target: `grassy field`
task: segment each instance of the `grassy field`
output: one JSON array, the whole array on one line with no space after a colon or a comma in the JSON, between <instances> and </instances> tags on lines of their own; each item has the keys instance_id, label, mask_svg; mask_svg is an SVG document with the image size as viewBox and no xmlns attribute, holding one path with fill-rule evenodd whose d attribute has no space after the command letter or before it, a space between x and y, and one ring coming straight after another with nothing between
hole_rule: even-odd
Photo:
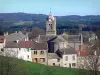
<instances>
[{"instance_id":1,"label":"grassy field","mask_svg":"<svg viewBox=\"0 0 100 75\"><path fill-rule=\"evenodd\" d=\"M29 62L17 59L5 57L0 56L0 75L85 75L81 69L81 71L77 69L66 68L60 67L55 67L47 66L40 64Z\"/></svg>"}]
</instances>

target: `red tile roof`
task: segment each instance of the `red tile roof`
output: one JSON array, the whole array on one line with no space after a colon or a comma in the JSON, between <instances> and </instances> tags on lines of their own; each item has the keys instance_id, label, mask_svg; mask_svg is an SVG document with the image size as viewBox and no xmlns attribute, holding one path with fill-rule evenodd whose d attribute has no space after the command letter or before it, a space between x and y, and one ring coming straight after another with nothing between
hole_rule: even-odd
<instances>
[{"instance_id":1,"label":"red tile roof","mask_svg":"<svg viewBox=\"0 0 100 75\"><path fill-rule=\"evenodd\" d=\"M83 56L87 56L88 54L88 50L76 50L77 54L78 55Z\"/></svg>"},{"instance_id":2,"label":"red tile roof","mask_svg":"<svg viewBox=\"0 0 100 75\"><path fill-rule=\"evenodd\" d=\"M32 48L32 43L33 45L32 41L19 41L18 46L19 44L19 48Z\"/></svg>"},{"instance_id":3,"label":"red tile roof","mask_svg":"<svg viewBox=\"0 0 100 75\"><path fill-rule=\"evenodd\" d=\"M6 44L6 46L4 47L9 48L32 48L34 50L47 50L48 48L48 46L46 42L42 43L38 43L33 41L17 41L19 42L15 41L7 41Z\"/></svg>"}]
</instances>

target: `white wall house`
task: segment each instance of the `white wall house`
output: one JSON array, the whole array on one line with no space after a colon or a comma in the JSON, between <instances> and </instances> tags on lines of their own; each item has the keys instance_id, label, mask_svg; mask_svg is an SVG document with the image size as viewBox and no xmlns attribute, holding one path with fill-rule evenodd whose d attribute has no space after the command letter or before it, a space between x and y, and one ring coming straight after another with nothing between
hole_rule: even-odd
<instances>
[{"instance_id":1,"label":"white wall house","mask_svg":"<svg viewBox=\"0 0 100 75\"><path fill-rule=\"evenodd\" d=\"M31 48L20 48L18 52L18 58L21 59L28 61L32 61L31 54Z\"/></svg>"},{"instance_id":2,"label":"white wall house","mask_svg":"<svg viewBox=\"0 0 100 75\"><path fill-rule=\"evenodd\" d=\"M6 42L6 46L5 46L4 50L3 54L4 52L4 56L14 57L17 58L22 59L28 61L32 61L31 56L31 55L32 41L15 41L17 42L13 41L8 41L10 42Z\"/></svg>"},{"instance_id":3,"label":"white wall house","mask_svg":"<svg viewBox=\"0 0 100 75\"><path fill-rule=\"evenodd\" d=\"M5 46L5 40L6 42L5 36L0 36L0 55L2 55L4 50L3 49Z\"/></svg>"},{"instance_id":4,"label":"white wall house","mask_svg":"<svg viewBox=\"0 0 100 75\"><path fill-rule=\"evenodd\" d=\"M76 53L74 49L68 48L65 52L62 57L62 62L63 62L62 66L64 67L77 68L77 57Z\"/></svg>"}]
</instances>

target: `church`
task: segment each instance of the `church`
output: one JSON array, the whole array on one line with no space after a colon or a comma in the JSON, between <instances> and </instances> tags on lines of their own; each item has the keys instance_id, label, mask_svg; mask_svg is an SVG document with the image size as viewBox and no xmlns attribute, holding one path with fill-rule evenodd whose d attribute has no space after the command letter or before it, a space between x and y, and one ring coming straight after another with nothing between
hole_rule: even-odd
<instances>
[{"instance_id":1,"label":"church","mask_svg":"<svg viewBox=\"0 0 100 75\"><path fill-rule=\"evenodd\" d=\"M64 54L65 50L69 48L73 48L75 50L80 50L81 48L80 47L82 46L83 42L83 38L81 33L78 34L80 35L69 35L65 33L58 35L57 36L56 25L56 17L53 16L51 12L50 13L46 20L46 35L37 35L39 36L35 39L34 40L39 43L42 42L47 42L48 44L48 52L51 53L57 53L61 58L63 54Z\"/></svg>"}]
</instances>

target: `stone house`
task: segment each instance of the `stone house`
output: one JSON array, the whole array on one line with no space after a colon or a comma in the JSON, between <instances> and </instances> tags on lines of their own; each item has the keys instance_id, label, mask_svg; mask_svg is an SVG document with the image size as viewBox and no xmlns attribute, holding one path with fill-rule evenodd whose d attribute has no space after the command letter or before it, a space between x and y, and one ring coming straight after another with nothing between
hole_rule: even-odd
<instances>
[{"instance_id":1,"label":"stone house","mask_svg":"<svg viewBox=\"0 0 100 75\"><path fill-rule=\"evenodd\" d=\"M62 66L62 58L60 57L55 53L48 53L48 65L51 66Z\"/></svg>"},{"instance_id":2,"label":"stone house","mask_svg":"<svg viewBox=\"0 0 100 75\"><path fill-rule=\"evenodd\" d=\"M46 42L42 43L38 43L34 41L33 42L33 46L31 52L32 62L40 63L43 64L47 64L47 59L48 47Z\"/></svg>"},{"instance_id":3,"label":"stone house","mask_svg":"<svg viewBox=\"0 0 100 75\"><path fill-rule=\"evenodd\" d=\"M62 56L62 63L63 61L62 67L68 67L73 68L77 68L77 56L76 52L74 48L68 48L63 50L64 52L64 54Z\"/></svg>"},{"instance_id":4,"label":"stone house","mask_svg":"<svg viewBox=\"0 0 100 75\"><path fill-rule=\"evenodd\" d=\"M7 56L21 59L28 61L32 61L31 56L31 55L32 41L20 41L16 40L18 41L7 41L5 46L4 49L4 53L3 51L4 56Z\"/></svg>"}]
</instances>

